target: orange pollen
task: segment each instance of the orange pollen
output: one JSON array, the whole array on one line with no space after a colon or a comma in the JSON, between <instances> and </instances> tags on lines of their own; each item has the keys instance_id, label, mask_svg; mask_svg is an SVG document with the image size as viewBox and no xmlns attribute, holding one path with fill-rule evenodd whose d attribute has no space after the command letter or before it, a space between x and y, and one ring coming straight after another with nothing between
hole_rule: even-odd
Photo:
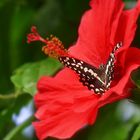
<instances>
[{"instance_id":1,"label":"orange pollen","mask_svg":"<svg viewBox=\"0 0 140 140\"><path fill-rule=\"evenodd\" d=\"M51 57L57 58L62 56L66 56L67 55L67 51L68 50L64 49L64 45L62 43L58 38L51 35L50 38L45 39L47 40L46 45L47 46L43 46L42 49L43 52Z\"/></svg>"},{"instance_id":2,"label":"orange pollen","mask_svg":"<svg viewBox=\"0 0 140 140\"><path fill-rule=\"evenodd\" d=\"M37 31L36 27L34 25L31 29L31 33L29 35L28 33L27 40L28 43L36 41L40 41L46 44L45 45L45 46L42 47L42 50L45 54L50 56L51 57L57 58L63 56L67 56L68 54L67 50L65 49L63 43L56 37L52 35L48 38L45 39L41 37Z\"/></svg>"}]
</instances>

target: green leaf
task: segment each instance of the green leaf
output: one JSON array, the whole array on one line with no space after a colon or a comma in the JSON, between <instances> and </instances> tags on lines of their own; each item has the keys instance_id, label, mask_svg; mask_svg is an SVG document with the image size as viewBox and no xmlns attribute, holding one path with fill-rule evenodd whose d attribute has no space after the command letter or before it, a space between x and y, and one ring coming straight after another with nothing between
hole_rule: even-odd
<instances>
[{"instance_id":1,"label":"green leaf","mask_svg":"<svg viewBox=\"0 0 140 140\"><path fill-rule=\"evenodd\" d=\"M132 140L139 140L140 138L140 123L139 125L136 129L133 135Z\"/></svg>"},{"instance_id":2,"label":"green leaf","mask_svg":"<svg viewBox=\"0 0 140 140\"><path fill-rule=\"evenodd\" d=\"M55 74L61 66L61 64L57 61L53 59L49 58L45 59L47 60L43 60L39 62L29 63L25 64L16 70L14 74L11 78L11 80L15 86L17 88L15 89L22 92L20 93L25 92L31 94L33 96L35 94L36 90L36 84L40 77L44 75L46 75L50 76Z\"/></svg>"}]
</instances>

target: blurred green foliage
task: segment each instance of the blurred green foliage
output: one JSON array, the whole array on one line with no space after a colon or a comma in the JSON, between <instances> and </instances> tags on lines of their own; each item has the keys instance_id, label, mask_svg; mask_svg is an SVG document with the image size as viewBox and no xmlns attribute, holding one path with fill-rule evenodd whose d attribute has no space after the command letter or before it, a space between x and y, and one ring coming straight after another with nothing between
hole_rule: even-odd
<instances>
[{"instance_id":1,"label":"blurred green foliage","mask_svg":"<svg viewBox=\"0 0 140 140\"><path fill-rule=\"evenodd\" d=\"M16 93L17 92L21 92L18 94L25 92L25 93L29 93L33 96L36 92L36 84L39 78L43 75L50 75L48 76L55 74L57 71L61 66L61 65L58 61L51 58L47 58L47 59L37 62L29 63L27 63L23 65L15 71L15 73L11 78L11 80L15 86Z\"/></svg>"},{"instance_id":2,"label":"blurred green foliage","mask_svg":"<svg viewBox=\"0 0 140 140\"><path fill-rule=\"evenodd\" d=\"M139 140L140 138L140 125L138 125L133 135L132 140Z\"/></svg>"},{"instance_id":3,"label":"blurred green foliage","mask_svg":"<svg viewBox=\"0 0 140 140\"><path fill-rule=\"evenodd\" d=\"M30 31L30 27L35 24L42 36L46 37L48 35L53 34L61 39L65 46L68 47L77 40L77 31L81 16L88 7L89 0L38 0L34 1L23 0L17 1L19 0L0 0L0 17L1 17L0 24L0 119L1 117L0 126L0 140L26 140L30 139L34 140L36 139L35 134L30 138L23 134L23 130L30 125L33 119L32 116L19 126L16 126L12 119L13 114L19 114L23 106L27 105L31 101L34 94L36 90L36 83L40 76L45 75L53 75L59 70L61 66L56 60L48 58L42 54L39 42L31 45L35 47L34 48L26 43L26 36ZM129 140L136 140L140 139L140 129L139 125L140 119L139 114L134 114L128 119L124 121L118 114L122 113L117 113L118 105L120 104L116 103L112 105L107 105L106 107L102 108L98 118L94 126L92 126L85 128L76 134L71 140ZM135 73L133 77L134 82L137 84L137 89L134 90L134 94L135 92L139 97L140 89L140 77L136 75L140 73L138 70L137 74ZM140 46L139 34L140 28L138 28L135 39L133 43ZM128 1L133 3L133 0L125 0L126 2ZM136 95L135 99L139 99ZM140 100L136 100L139 104ZM137 125L137 128L133 127Z\"/></svg>"}]
</instances>

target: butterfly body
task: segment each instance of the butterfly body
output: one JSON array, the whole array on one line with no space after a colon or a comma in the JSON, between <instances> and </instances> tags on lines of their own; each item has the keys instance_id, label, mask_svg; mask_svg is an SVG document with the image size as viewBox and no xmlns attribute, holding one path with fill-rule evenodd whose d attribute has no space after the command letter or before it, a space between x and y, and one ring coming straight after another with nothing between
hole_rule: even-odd
<instances>
[{"instance_id":1,"label":"butterfly body","mask_svg":"<svg viewBox=\"0 0 140 140\"><path fill-rule=\"evenodd\" d=\"M80 82L82 82L84 86L87 86L89 90L91 90L95 92L97 94L102 94L109 89L113 78L114 67L115 59L115 54L116 50L122 46L122 44L121 43L117 43L117 44L114 48L112 52L111 52L106 64L101 64L99 68L97 68L85 62L78 59L66 56L60 57L59 60L65 66L73 70L78 74L80 78Z\"/></svg>"}]
</instances>

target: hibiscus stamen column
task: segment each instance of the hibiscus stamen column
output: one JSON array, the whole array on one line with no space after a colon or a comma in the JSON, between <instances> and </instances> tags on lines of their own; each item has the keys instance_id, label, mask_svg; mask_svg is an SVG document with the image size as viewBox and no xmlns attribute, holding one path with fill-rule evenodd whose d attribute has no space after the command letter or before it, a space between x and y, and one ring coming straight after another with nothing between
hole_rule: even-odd
<instances>
[{"instance_id":1,"label":"hibiscus stamen column","mask_svg":"<svg viewBox=\"0 0 140 140\"><path fill-rule=\"evenodd\" d=\"M28 34L27 38L27 42L30 43L36 41L40 41L46 44L45 45L45 46L42 47L42 51L47 55L51 57L59 59L59 58L64 56L68 56L68 53L66 49L64 49L64 46L62 42L56 37L52 35L50 35L50 37L45 39L43 38L39 35L35 26L34 25L31 29L31 33L29 34Z\"/></svg>"}]
</instances>

